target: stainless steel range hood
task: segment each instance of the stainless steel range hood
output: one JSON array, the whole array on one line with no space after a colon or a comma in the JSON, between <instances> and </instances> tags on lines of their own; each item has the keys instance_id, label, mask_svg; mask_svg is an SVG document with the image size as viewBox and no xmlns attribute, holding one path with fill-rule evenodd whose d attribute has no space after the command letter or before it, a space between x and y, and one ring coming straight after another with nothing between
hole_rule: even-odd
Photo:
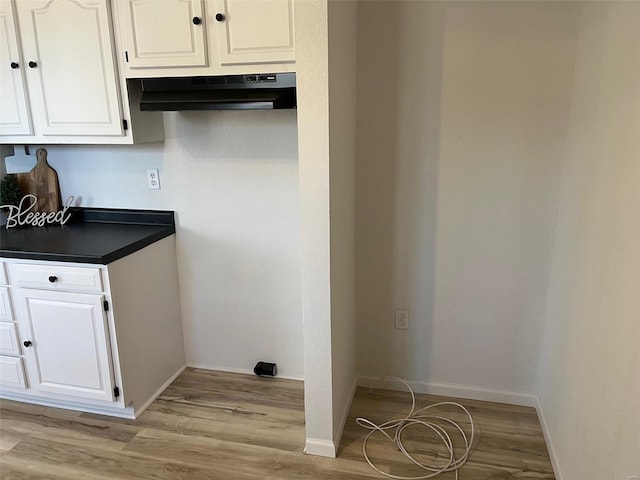
<instances>
[{"instance_id":1,"label":"stainless steel range hood","mask_svg":"<svg viewBox=\"0 0 640 480\"><path fill-rule=\"evenodd\" d=\"M261 74L206 77L178 77L142 79L142 96L140 102L140 111L220 110L289 109L296 108L295 72L281 74Z\"/></svg>"}]
</instances>

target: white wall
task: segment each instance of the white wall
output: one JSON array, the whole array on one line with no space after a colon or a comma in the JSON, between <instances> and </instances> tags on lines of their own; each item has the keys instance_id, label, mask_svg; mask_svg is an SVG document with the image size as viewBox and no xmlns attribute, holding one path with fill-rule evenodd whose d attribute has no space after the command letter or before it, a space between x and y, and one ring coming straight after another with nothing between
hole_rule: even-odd
<instances>
[{"instance_id":1,"label":"white wall","mask_svg":"<svg viewBox=\"0 0 640 480\"><path fill-rule=\"evenodd\" d=\"M330 197L331 302L331 324L334 445L338 446L356 388L356 375L355 356L356 342L355 319L355 167L356 145L356 36L357 2L344 0L340 2L329 2L328 7L329 34L328 39L329 83Z\"/></svg>"},{"instance_id":2,"label":"white wall","mask_svg":"<svg viewBox=\"0 0 640 480\"><path fill-rule=\"evenodd\" d=\"M333 416L331 326L330 232L329 217L330 195L329 160L329 89L328 66L328 9L327 0L297 2L295 12L298 115L299 180L300 196L302 252L302 298L305 378L304 387L306 441L305 453L334 457L336 448L333 442Z\"/></svg>"},{"instance_id":3,"label":"white wall","mask_svg":"<svg viewBox=\"0 0 640 480\"><path fill-rule=\"evenodd\" d=\"M296 3L296 45L297 65L299 160L302 230L302 281L304 328L306 453L335 457L355 388L354 211L355 127L356 121L355 77L356 73L356 40L355 35L357 8L356 2L331 2L318 1Z\"/></svg>"},{"instance_id":4,"label":"white wall","mask_svg":"<svg viewBox=\"0 0 640 480\"><path fill-rule=\"evenodd\" d=\"M360 2L358 22L358 105L356 191L356 275L359 376L371 377L392 374L414 381L417 388L427 391L449 391L465 396L523 403L534 402L540 344L543 332L545 298L549 277L562 159L568 121L577 26L577 4L552 2ZM394 330L393 308L410 308L410 330Z\"/></svg>"},{"instance_id":5,"label":"white wall","mask_svg":"<svg viewBox=\"0 0 640 480\"><path fill-rule=\"evenodd\" d=\"M300 214L298 188L296 111L266 112L184 112L164 114L166 142L126 147L84 146L48 146L50 164L57 170L63 196L76 195L83 206L162 209L176 210L177 215L177 248L183 325L187 360L189 364L213 369L251 371L258 360L277 362L281 376L303 377L300 269ZM147 191L146 168L159 168L162 190ZM16 162L8 159L8 168L31 168L28 164L16 167Z\"/></svg>"},{"instance_id":6,"label":"white wall","mask_svg":"<svg viewBox=\"0 0 640 480\"><path fill-rule=\"evenodd\" d=\"M567 142L557 235L549 293L539 392L553 451L559 467L556 472L559 480L588 479L626 480L629 475L640 475L640 278L640 30L640 2L587 4L582 15L576 66L576 77Z\"/></svg>"}]
</instances>

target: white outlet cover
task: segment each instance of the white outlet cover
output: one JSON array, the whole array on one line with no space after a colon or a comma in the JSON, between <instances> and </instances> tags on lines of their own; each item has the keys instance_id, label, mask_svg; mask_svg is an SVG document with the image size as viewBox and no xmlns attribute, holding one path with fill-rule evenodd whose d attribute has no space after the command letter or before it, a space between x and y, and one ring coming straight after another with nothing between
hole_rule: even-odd
<instances>
[{"instance_id":1,"label":"white outlet cover","mask_svg":"<svg viewBox=\"0 0 640 480\"><path fill-rule=\"evenodd\" d=\"M157 169L147 169L147 175L148 189L151 190L159 190L161 187L160 188L159 170Z\"/></svg>"},{"instance_id":2,"label":"white outlet cover","mask_svg":"<svg viewBox=\"0 0 640 480\"><path fill-rule=\"evenodd\" d=\"M395 309L394 312L395 329L400 329L409 330L409 309Z\"/></svg>"}]
</instances>

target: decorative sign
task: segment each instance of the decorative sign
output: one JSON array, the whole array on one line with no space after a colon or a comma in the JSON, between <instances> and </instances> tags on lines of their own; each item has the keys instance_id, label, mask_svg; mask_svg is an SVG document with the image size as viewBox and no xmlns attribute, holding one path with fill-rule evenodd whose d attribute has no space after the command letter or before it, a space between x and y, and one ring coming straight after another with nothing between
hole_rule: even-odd
<instances>
[{"instance_id":1,"label":"decorative sign","mask_svg":"<svg viewBox=\"0 0 640 480\"><path fill-rule=\"evenodd\" d=\"M28 225L36 227L41 227L48 224L59 223L63 225L70 219L71 214L67 212L74 200L74 196L69 196L64 205L62 210L55 212L36 212L32 211L38 203L38 198L32 194L27 194L21 200L18 206L10 205L2 205L0 208L8 210L6 227L7 229L18 226L23 226ZM25 204L31 199L31 204Z\"/></svg>"}]
</instances>

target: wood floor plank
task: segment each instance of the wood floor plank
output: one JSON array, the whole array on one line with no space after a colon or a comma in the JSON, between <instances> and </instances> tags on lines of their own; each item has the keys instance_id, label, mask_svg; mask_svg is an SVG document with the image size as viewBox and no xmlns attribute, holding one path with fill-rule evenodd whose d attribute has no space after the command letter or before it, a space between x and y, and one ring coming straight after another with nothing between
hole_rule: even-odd
<instances>
[{"instance_id":1,"label":"wood floor plank","mask_svg":"<svg viewBox=\"0 0 640 480\"><path fill-rule=\"evenodd\" d=\"M196 414L165 409L161 410L149 409L139 423L138 427L151 428L185 434L195 434L208 437L214 437L221 440L259 446L267 444L275 448L290 451L299 451L305 440L304 433L304 422L293 427L282 426L280 429L272 425L268 428L261 428L250 422L243 423L235 422L233 418L225 418L221 419L209 418L197 412Z\"/></svg>"},{"instance_id":2,"label":"wood floor plank","mask_svg":"<svg viewBox=\"0 0 640 480\"><path fill-rule=\"evenodd\" d=\"M220 478L210 469L162 459L160 460L127 452L116 452L93 449L89 446L76 447L50 442L35 441L23 442L3 457L3 463L14 469L27 466L32 470L40 471L40 479L49 478L49 474L55 478L98 480L132 480L143 479L166 480L193 480L197 479L216 480Z\"/></svg>"},{"instance_id":3,"label":"wood floor plank","mask_svg":"<svg viewBox=\"0 0 640 480\"><path fill-rule=\"evenodd\" d=\"M144 479L167 480L307 480L362 480L382 478L363 459L362 442L368 431L358 426L354 420L361 415L379 423L407 415L412 402L407 392L358 389L349 413L338 457L334 459L309 456L302 453L305 440L302 382L188 368L137 420L122 419L7 401L0 401L0 479L5 480L133 480ZM554 480L553 472L539 422L534 408L427 395L416 395L417 408L441 401L457 401L470 410L476 425L476 438L469 460L460 471L459 480ZM401 476L425 474L378 434L370 442L369 455L382 470ZM419 457L425 459L442 459L447 452L432 434L412 427L403 436L406 445ZM459 421L464 429L468 428L465 415L450 408L444 408L448 416ZM438 480L454 480L455 473L439 475ZM461 448L461 440L455 439L456 452Z\"/></svg>"},{"instance_id":4,"label":"wood floor plank","mask_svg":"<svg viewBox=\"0 0 640 480\"><path fill-rule=\"evenodd\" d=\"M127 445L126 450L150 457L167 459L214 469L224 478L233 478L237 475L263 475L267 472L275 478L301 479L314 478L322 479L339 478L366 479L371 478L369 469L360 463L346 460L320 459L309 461L310 457L306 457L299 452L288 452L265 446L248 445L191 435L182 435L172 432L144 429ZM332 464L336 474L326 469L327 464ZM178 441L180 448L175 448Z\"/></svg>"},{"instance_id":5,"label":"wood floor plank","mask_svg":"<svg viewBox=\"0 0 640 480\"><path fill-rule=\"evenodd\" d=\"M5 452L10 450L22 440L21 437L9 434L0 434L0 451Z\"/></svg>"},{"instance_id":6,"label":"wood floor plank","mask_svg":"<svg viewBox=\"0 0 640 480\"><path fill-rule=\"evenodd\" d=\"M12 402L4 401L0 410L0 431L8 430L18 434L26 434L31 435L44 429L55 429L59 431L70 431L80 433L86 433L91 439L103 438L127 443L137 433L137 429L130 426L119 424L111 421L111 417L97 416L90 418L83 417L76 411L72 416L69 411L31 405L29 409L18 402Z\"/></svg>"},{"instance_id":7,"label":"wood floor plank","mask_svg":"<svg viewBox=\"0 0 640 480\"><path fill-rule=\"evenodd\" d=\"M460 402L471 412L476 426L476 436L469 462L460 470L460 478L479 479L492 478L501 479L554 479L553 472L541 429L534 409L523 407L471 400L464 400L428 395L416 395L416 410L424 406L444 401ZM362 416L378 423L404 418L411 410L411 398L408 393L358 388L348 419L348 425L354 425L356 416ZM370 442L369 454L376 465L388 466L394 475L411 476L425 473L399 454L383 436L376 434ZM408 449L424 460L433 459L436 452L441 458L446 452L431 432L412 427L406 430L403 438ZM341 456L355 458L362 456L362 439L367 432L359 433L357 428L347 426L343 438ZM465 413L446 408L447 416L459 422L467 431L468 422ZM459 439L453 443L460 450L464 443ZM440 478L446 479L448 474L443 474Z\"/></svg>"},{"instance_id":8,"label":"wood floor plank","mask_svg":"<svg viewBox=\"0 0 640 480\"><path fill-rule=\"evenodd\" d=\"M163 396L153 405L153 411L164 411L188 413L205 418L231 422L235 424L246 424L254 426L258 426L286 428L299 428L304 426L304 412L270 405L254 405L240 402L230 403L221 398L216 398L200 396L174 397L170 398Z\"/></svg>"},{"instance_id":9,"label":"wood floor plank","mask_svg":"<svg viewBox=\"0 0 640 480\"><path fill-rule=\"evenodd\" d=\"M279 405L301 410L303 406L303 385L300 381L262 377L198 369L190 369L189 375L180 376L163 394L170 395L176 390L181 393L190 391L200 394L215 394L220 398L235 398L263 405ZM240 377L242 381L238 381Z\"/></svg>"}]
</instances>

